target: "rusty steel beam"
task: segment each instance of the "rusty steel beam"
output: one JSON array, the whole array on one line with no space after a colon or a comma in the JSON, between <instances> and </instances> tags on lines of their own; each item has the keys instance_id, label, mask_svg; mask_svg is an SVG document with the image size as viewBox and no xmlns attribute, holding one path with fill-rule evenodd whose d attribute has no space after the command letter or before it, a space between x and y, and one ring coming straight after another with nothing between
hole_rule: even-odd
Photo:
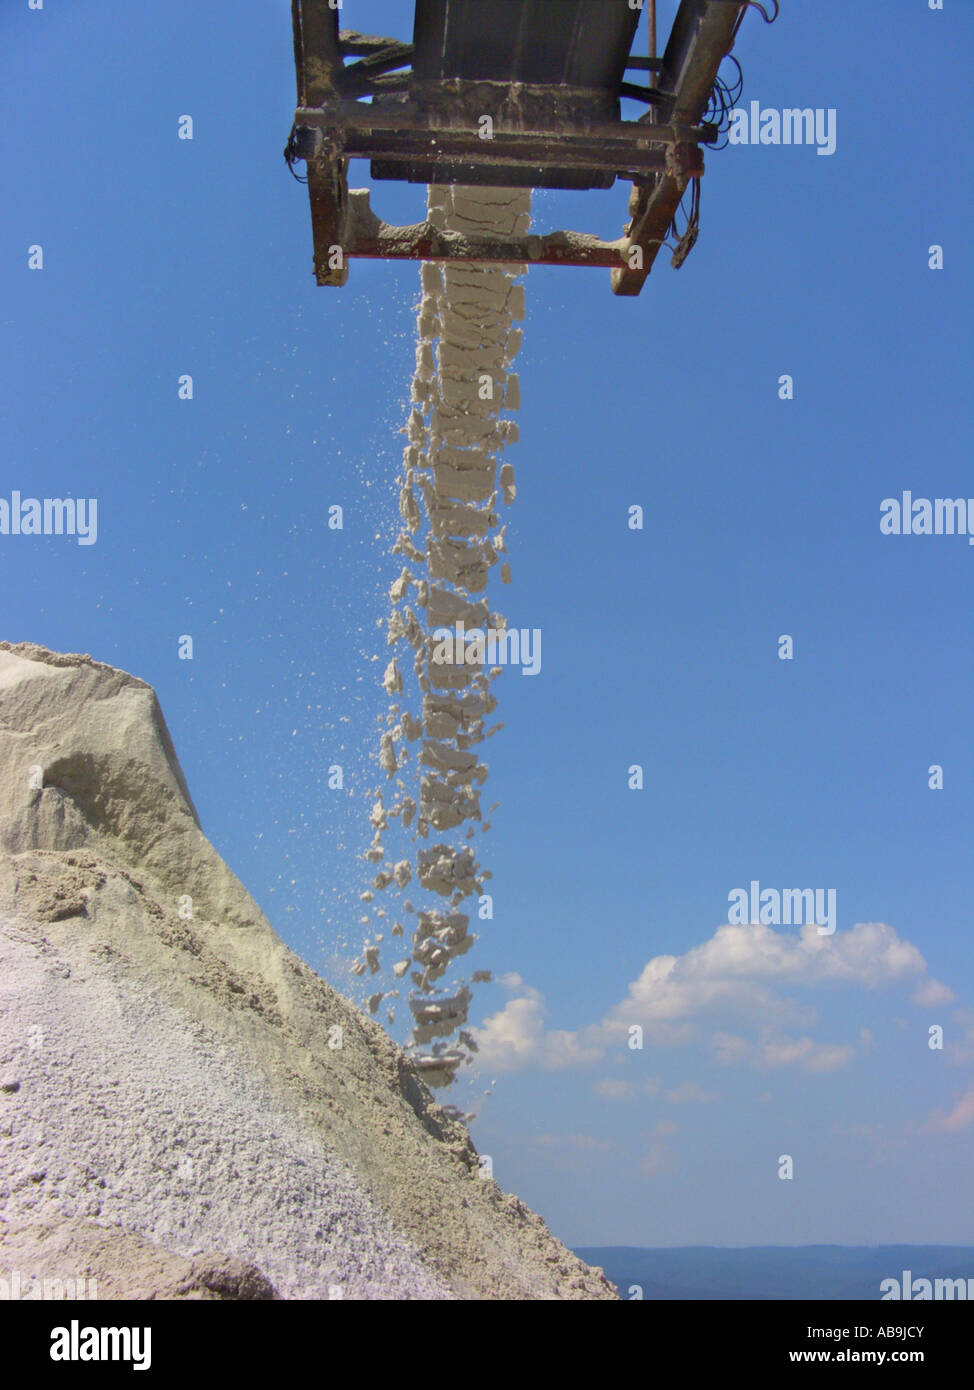
<instances>
[{"instance_id":1,"label":"rusty steel beam","mask_svg":"<svg viewBox=\"0 0 974 1390\"><path fill-rule=\"evenodd\" d=\"M299 108L312 107L338 98L344 64L339 44L338 11L325 0L292 0L292 15ZM318 285L341 287L348 281L347 263L334 268L330 266L327 248L342 242L347 214L347 160L339 155L331 161L307 160L307 177L312 223L315 274Z\"/></svg>"},{"instance_id":2,"label":"rusty steel beam","mask_svg":"<svg viewBox=\"0 0 974 1390\"><path fill-rule=\"evenodd\" d=\"M537 170L547 163L557 162L559 168L608 168L614 173L643 175L652 172L663 172L667 167L667 151L657 146L610 151L603 143L578 141L562 144L546 138L506 140L499 135L489 142L480 142L476 136L459 135L455 132L441 132L428 148L417 150L415 140L407 139L397 141L393 133L374 134L362 132L345 141L345 155L388 161L409 161L424 157L449 164L469 164L477 167L495 165ZM697 145L687 146L686 177L697 177L703 173L703 160Z\"/></svg>"},{"instance_id":3,"label":"rusty steel beam","mask_svg":"<svg viewBox=\"0 0 974 1390\"><path fill-rule=\"evenodd\" d=\"M377 77L397 69L408 68L413 58L413 44L395 43L385 49L374 52L354 63L345 67L339 79L340 89L345 96L352 97L361 96L370 92Z\"/></svg>"},{"instance_id":4,"label":"rusty steel beam","mask_svg":"<svg viewBox=\"0 0 974 1390\"><path fill-rule=\"evenodd\" d=\"M383 131L412 133L434 139L447 135L460 138L465 136L473 141L472 148L484 151L501 139L515 140L530 138L551 141L554 149L570 148L571 144L595 141L610 146L638 149L670 144L713 143L717 137L717 128L711 124L684 122L661 122L650 124L641 121L591 122L576 131L565 122L550 130L527 130L497 129L492 140L483 139L474 129L462 130L455 127L431 126L428 115L415 103L403 102L392 107L380 107L352 100L327 103L316 108L299 107L295 113L295 124L300 127L323 130L335 135L352 131L370 132Z\"/></svg>"},{"instance_id":5,"label":"rusty steel beam","mask_svg":"<svg viewBox=\"0 0 974 1390\"><path fill-rule=\"evenodd\" d=\"M732 45L735 28L746 5L725 0L681 0L657 79L657 88L666 100L663 106L648 114L647 124L652 124L653 115L677 124L698 124L707 109L719 68ZM622 296L638 296L666 237L687 185L684 170L676 168L657 177L648 187L634 187L630 203L631 221L628 232L629 249L639 248L641 255L612 274L612 292Z\"/></svg>"},{"instance_id":6,"label":"rusty steel beam","mask_svg":"<svg viewBox=\"0 0 974 1390\"><path fill-rule=\"evenodd\" d=\"M303 142L310 169L341 157L410 163L420 160L462 168L494 165L530 171L550 166L603 171L613 176L644 177L671 168L675 155L666 147L679 146L683 153L682 171L686 177L699 177L704 168L697 142L709 142L716 138L715 126L643 126L636 123L602 125L577 132L496 131L490 140L482 139L473 129L432 128L406 110L396 124L387 110L371 116L369 107L359 107L350 117L345 114L346 103L338 110L330 106L317 111L302 109L296 113L297 131L315 131L310 148Z\"/></svg>"},{"instance_id":7,"label":"rusty steel beam","mask_svg":"<svg viewBox=\"0 0 974 1390\"><path fill-rule=\"evenodd\" d=\"M377 36L365 35L353 30L340 30L339 35L339 48L342 56L367 56L387 50L401 44L399 39ZM411 43L408 47L412 49Z\"/></svg>"},{"instance_id":8,"label":"rusty steel beam","mask_svg":"<svg viewBox=\"0 0 974 1390\"><path fill-rule=\"evenodd\" d=\"M567 231L507 237L471 237L465 234L439 229L428 221L405 226L386 224L371 210L369 189L350 191L347 226L348 254L357 258L404 260L455 260L496 263L620 268L625 265L626 238L608 242L591 235Z\"/></svg>"},{"instance_id":9,"label":"rusty steel beam","mask_svg":"<svg viewBox=\"0 0 974 1390\"><path fill-rule=\"evenodd\" d=\"M292 19L299 106L319 106L325 101L337 97L340 90L340 78L344 66L339 44L338 11L330 6L327 0L292 0Z\"/></svg>"}]
</instances>

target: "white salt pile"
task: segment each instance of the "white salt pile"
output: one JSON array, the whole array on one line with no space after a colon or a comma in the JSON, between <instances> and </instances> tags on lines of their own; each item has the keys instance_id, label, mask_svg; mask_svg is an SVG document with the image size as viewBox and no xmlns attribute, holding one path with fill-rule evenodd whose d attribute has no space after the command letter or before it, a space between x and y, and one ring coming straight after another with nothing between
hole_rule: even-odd
<instances>
[{"instance_id":1,"label":"white salt pile","mask_svg":"<svg viewBox=\"0 0 974 1390\"><path fill-rule=\"evenodd\" d=\"M16 1269L43 1277L94 1277L107 1297L612 1298L612 1286L553 1239L540 1219L484 1175L466 1130L436 1105L413 1064L385 1033L286 949L256 905L203 835L154 693L144 682L85 657L59 655L28 644L0 643L0 1279Z\"/></svg>"},{"instance_id":2,"label":"white salt pile","mask_svg":"<svg viewBox=\"0 0 974 1390\"><path fill-rule=\"evenodd\" d=\"M520 346L524 312L523 267L462 263L422 264L418 338L400 496L403 527L393 550L405 563L390 592L389 644L396 650L383 679L392 704L380 741L379 762L393 791L378 789L371 818L375 836L365 858L380 866L364 899L371 903L373 890L400 896L413 879L420 906L405 898L396 916L415 915L408 946L392 969L397 981L409 973L415 1061L430 1086L448 1086L476 1046L465 1026L472 994L466 979L442 984L454 962L473 946L468 899L477 903L487 877L470 845L477 822L486 830L479 798L488 769L477 748L496 729L485 726L497 703L489 685L500 670L484 668L483 633L504 631L505 617L490 611L486 593L489 571L505 552L505 531L498 514L499 500L509 505L516 495L512 465L498 462L502 449L517 440L517 425L502 414L520 408L519 383L511 368ZM530 223L530 190L463 187L430 187L427 216L437 227L471 234L523 235ZM356 973L378 974L387 910L378 906ZM391 819L411 833L410 860L389 861L382 842ZM444 645L436 629L457 629L482 638L480 651L465 642ZM373 1012L400 992L394 988L373 993L368 1003ZM390 935L403 936L405 927L397 919ZM509 566L501 563L501 580L510 581ZM472 979L490 979L482 969Z\"/></svg>"}]
</instances>

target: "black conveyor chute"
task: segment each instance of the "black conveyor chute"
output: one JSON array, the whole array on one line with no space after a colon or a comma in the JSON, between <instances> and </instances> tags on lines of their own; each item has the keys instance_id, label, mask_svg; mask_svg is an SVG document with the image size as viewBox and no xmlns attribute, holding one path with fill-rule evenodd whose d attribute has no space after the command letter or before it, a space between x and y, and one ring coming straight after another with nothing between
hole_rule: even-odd
<instances>
[{"instance_id":1,"label":"black conveyor chute","mask_svg":"<svg viewBox=\"0 0 974 1390\"><path fill-rule=\"evenodd\" d=\"M616 99L640 18L640 11L616 0L416 0L414 28L414 72L420 80L440 81L446 79L561 85L593 89Z\"/></svg>"},{"instance_id":2,"label":"black conveyor chute","mask_svg":"<svg viewBox=\"0 0 974 1390\"><path fill-rule=\"evenodd\" d=\"M618 0L417 0L414 21L413 91L425 101L435 103L444 83L452 85L454 96L463 90L469 115L489 114L511 123L520 106L527 125L537 125L539 113L551 127L577 130L620 119L619 92L641 13ZM440 160L436 162L373 160L372 177L423 183L448 182L575 189L612 187L614 174L604 169L560 166L556 160L542 161L533 169Z\"/></svg>"}]
</instances>

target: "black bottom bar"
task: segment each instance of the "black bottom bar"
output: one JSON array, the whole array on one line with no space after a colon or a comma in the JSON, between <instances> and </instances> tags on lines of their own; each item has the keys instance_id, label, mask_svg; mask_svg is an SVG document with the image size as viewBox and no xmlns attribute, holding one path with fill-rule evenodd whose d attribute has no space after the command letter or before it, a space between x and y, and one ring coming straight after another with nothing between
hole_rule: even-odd
<instances>
[{"instance_id":1,"label":"black bottom bar","mask_svg":"<svg viewBox=\"0 0 974 1390\"><path fill-rule=\"evenodd\" d=\"M647 1379L664 1367L667 1375L693 1383L697 1372L747 1373L755 1369L787 1376L794 1368L864 1366L946 1373L967 1350L971 1321L966 1302L644 1302L594 1305L453 1304L425 1336L424 1354L436 1356L438 1336L457 1353L474 1352L480 1373L492 1357L509 1372L522 1335L544 1360L546 1380L562 1354L572 1365L580 1347L596 1351L602 1378L611 1378L638 1351L645 1362ZM176 1385L190 1372L194 1383L212 1371L226 1385L237 1372L250 1383L265 1369L278 1378L306 1371L322 1375L342 1347L341 1362L367 1349L356 1338L357 1324L374 1338L401 1337L397 1347L407 1355L424 1316L414 1305L386 1303L355 1307L350 1301L318 1303L112 1302L0 1303L0 1329L7 1357L16 1360L22 1384L72 1380L78 1374L131 1376L139 1358L146 1374ZM129 1360L81 1360L82 1348L102 1350L101 1328L129 1329ZM126 1350L124 1334L104 1345ZM80 1359L53 1360L52 1348Z\"/></svg>"}]
</instances>

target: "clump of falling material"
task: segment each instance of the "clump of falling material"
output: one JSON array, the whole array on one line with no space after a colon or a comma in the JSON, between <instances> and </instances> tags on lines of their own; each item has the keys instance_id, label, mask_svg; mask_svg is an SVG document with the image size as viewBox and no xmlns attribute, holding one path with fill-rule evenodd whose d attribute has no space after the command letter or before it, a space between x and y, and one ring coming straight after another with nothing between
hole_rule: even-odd
<instances>
[{"instance_id":1,"label":"clump of falling material","mask_svg":"<svg viewBox=\"0 0 974 1390\"><path fill-rule=\"evenodd\" d=\"M525 292L517 280L527 267L431 261L422 265L416 360L400 494L401 531L393 550L405 562L390 591L389 645L394 649L382 682L391 702L378 753L387 786L377 792L370 820L375 834L366 858L378 867L372 889L401 893L411 881L422 906L403 900L401 916L414 916L410 942L392 968L397 980L410 973L415 1058L430 1086L448 1086L476 1044L464 1028L472 995L466 980L444 982L453 962L471 949L470 900L475 908L487 877L469 843L481 818L480 794L488 769L476 750L490 731L485 724L497 705L489 685L498 672L485 670L482 654L458 643L446 662L435 629L504 630L505 618L490 611L486 594L488 574L506 548L498 502L510 505L515 493L513 469L499 454L517 439L517 425L502 415L520 407L518 377L509 370L520 346ZM427 216L438 228L475 234L523 235L530 223L530 190L430 186ZM416 844L415 860L386 861L382 836L396 818ZM383 931L367 943L355 972L377 974ZM396 990L370 996L372 1012ZM390 935L402 937L406 928L397 920ZM489 971L477 970L472 981L489 980ZM505 562L500 575L508 583L511 574Z\"/></svg>"}]
</instances>

